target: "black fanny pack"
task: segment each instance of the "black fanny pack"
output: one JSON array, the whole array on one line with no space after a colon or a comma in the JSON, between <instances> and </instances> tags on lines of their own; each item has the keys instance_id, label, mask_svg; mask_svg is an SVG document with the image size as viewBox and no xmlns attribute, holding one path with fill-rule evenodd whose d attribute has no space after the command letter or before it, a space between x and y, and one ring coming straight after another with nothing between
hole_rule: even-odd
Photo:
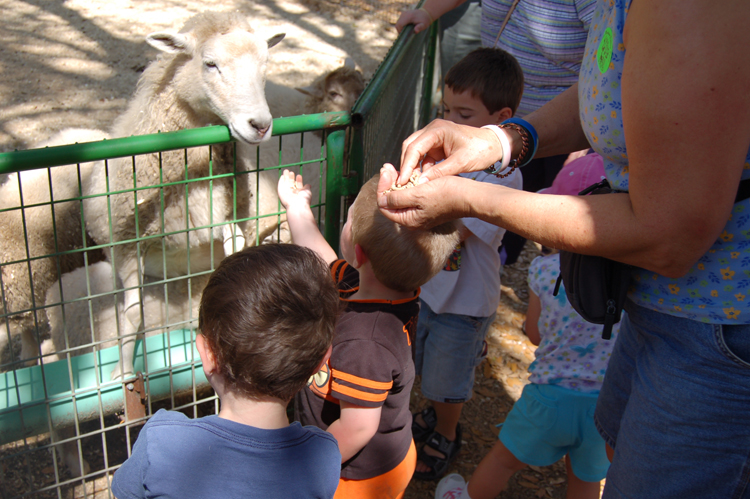
<instances>
[{"instance_id":1,"label":"black fanny pack","mask_svg":"<svg viewBox=\"0 0 750 499\"><path fill-rule=\"evenodd\" d=\"M561 281L564 285L565 291L568 300L573 307L586 321L596 324L603 324L602 339L610 339L613 326L620 320L631 279L632 266L602 257L580 254L560 250L560 272L553 294L557 296ZM606 179L580 192L578 195L616 193L621 191L613 190ZM741 180L734 203L750 198L750 179Z\"/></svg>"}]
</instances>

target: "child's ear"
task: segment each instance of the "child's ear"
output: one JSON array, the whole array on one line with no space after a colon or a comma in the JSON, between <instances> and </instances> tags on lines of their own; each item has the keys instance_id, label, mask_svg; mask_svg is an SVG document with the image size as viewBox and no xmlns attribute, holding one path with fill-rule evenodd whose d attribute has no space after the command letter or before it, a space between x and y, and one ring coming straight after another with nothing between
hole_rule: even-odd
<instances>
[{"instance_id":1,"label":"child's ear","mask_svg":"<svg viewBox=\"0 0 750 499\"><path fill-rule=\"evenodd\" d=\"M514 111L509 107L505 107L492 114L492 116L495 120L495 124L499 124L508 119L514 116Z\"/></svg>"},{"instance_id":2,"label":"child's ear","mask_svg":"<svg viewBox=\"0 0 750 499\"><path fill-rule=\"evenodd\" d=\"M355 249L355 268L359 269L363 265L369 260L363 249L359 244L355 244L354 251Z\"/></svg>"},{"instance_id":3,"label":"child's ear","mask_svg":"<svg viewBox=\"0 0 750 499\"><path fill-rule=\"evenodd\" d=\"M202 334L197 334L196 339L196 346L200 356L205 374L208 376L214 372L216 367L215 357L208 343Z\"/></svg>"}]
</instances>

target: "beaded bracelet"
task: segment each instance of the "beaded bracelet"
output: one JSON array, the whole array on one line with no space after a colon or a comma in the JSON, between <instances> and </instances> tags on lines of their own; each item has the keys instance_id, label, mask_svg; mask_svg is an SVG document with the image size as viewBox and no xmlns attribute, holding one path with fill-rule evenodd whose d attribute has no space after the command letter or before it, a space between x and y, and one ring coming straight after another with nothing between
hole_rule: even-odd
<instances>
[{"instance_id":1,"label":"beaded bracelet","mask_svg":"<svg viewBox=\"0 0 750 499\"><path fill-rule=\"evenodd\" d=\"M511 166L515 167L519 167L528 163L527 157L530 149L529 147L530 143L530 133L522 126L515 123L502 123L498 128L505 129L512 129L518 132L522 140L522 145L520 153L516 159L511 160Z\"/></svg>"},{"instance_id":2,"label":"beaded bracelet","mask_svg":"<svg viewBox=\"0 0 750 499\"><path fill-rule=\"evenodd\" d=\"M530 154L527 156L522 152L517 159L519 167L522 167L529 163L534 157L537 151L538 145L538 135L534 127L530 123L523 119L514 117L506 120L501 123L499 127L503 128L503 125L509 125L514 124L520 126L521 128L507 126L508 128L512 128L519 132L524 143L528 147L527 154L530 150Z\"/></svg>"}]
</instances>

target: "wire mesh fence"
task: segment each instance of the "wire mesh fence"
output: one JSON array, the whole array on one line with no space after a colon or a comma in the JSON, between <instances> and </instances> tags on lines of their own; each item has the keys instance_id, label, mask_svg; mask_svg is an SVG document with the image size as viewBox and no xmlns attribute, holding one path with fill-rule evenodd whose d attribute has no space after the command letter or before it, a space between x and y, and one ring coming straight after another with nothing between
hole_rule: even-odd
<instances>
[{"instance_id":1,"label":"wire mesh fence","mask_svg":"<svg viewBox=\"0 0 750 499\"><path fill-rule=\"evenodd\" d=\"M225 126L0 154L0 170L11 173L0 189L0 226L6 235L0 277L0 473L0 497L67 497L80 494L107 497L110 474L125 460L143 422L160 408L186 411L192 418L216 412L218 403L201 369L194 342L201 291L221 258L247 245L290 241L276 193L276 180L285 167L298 172L315 185L313 207L321 230L338 231L337 208L326 211L326 199L341 199L335 185L327 187L329 163L340 176L343 152L342 126L348 124L348 113L276 119L274 138L258 147L232 141Z\"/></svg>"},{"instance_id":2,"label":"wire mesh fence","mask_svg":"<svg viewBox=\"0 0 750 499\"><path fill-rule=\"evenodd\" d=\"M427 124L434 116L433 97L436 93L437 78L436 73L437 28L436 23L430 29L414 35L411 26L407 27L395 43L378 69L352 111L352 124L355 129L350 146L350 167L359 173L361 179L368 179L378 173L383 163L392 163L398 170L400 161L401 144L411 133Z\"/></svg>"},{"instance_id":3,"label":"wire mesh fence","mask_svg":"<svg viewBox=\"0 0 750 499\"><path fill-rule=\"evenodd\" d=\"M193 418L218 413L218 402L205 377L194 344L201 290L221 258L247 245L291 240L276 193L276 181L284 167L299 172L313 187L313 207L319 227L331 245L336 249L346 201L386 161L397 162L402 140L430 118L436 31L416 35L405 29L350 114L327 113L274 120L274 138L258 147L234 142L224 126L0 154L0 173L10 174L0 189L0 230L5 232L0 272L0 497L109 497L112 473L126 460L144 422L159 409L181 410Z\"/></svg>"}]
</instances>

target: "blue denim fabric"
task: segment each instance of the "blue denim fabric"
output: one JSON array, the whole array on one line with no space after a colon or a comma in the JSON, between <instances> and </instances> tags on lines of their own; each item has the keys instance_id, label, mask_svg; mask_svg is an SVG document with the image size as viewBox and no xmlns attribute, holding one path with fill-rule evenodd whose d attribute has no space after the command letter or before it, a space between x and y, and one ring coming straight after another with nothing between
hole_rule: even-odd
<instances>
[{"instance_id":1,"label":"blue denim fabric","mask_svg":"<svg viewBox=\"0 0 750 499\"><path fill-rule=\"evenodd\" d=\"M616 451L608 473L603 499L622 498L636 499L687 498L750 499L750 325L726 325L706 324L653 311L628 302L622 326L608 368L595 413L595 422L604 439Z\"/></svg>"},{"instance_id":2,"label":"blue denim fabric","mask_svg":"<svg viewBox=\"0 0 750 499\"><path fill-rule=\"evenodd\" d=\"M451 403L461 403L471 399L475 367L480 364L486 354L484 338L487 330L494 320L495 314L489 317L475 317L464 315L434 313L425 302L421 301L415 344L415 368L417 375L421 375L421 391L426 398L433 401Z\"/></svg>"}]
</instances>

